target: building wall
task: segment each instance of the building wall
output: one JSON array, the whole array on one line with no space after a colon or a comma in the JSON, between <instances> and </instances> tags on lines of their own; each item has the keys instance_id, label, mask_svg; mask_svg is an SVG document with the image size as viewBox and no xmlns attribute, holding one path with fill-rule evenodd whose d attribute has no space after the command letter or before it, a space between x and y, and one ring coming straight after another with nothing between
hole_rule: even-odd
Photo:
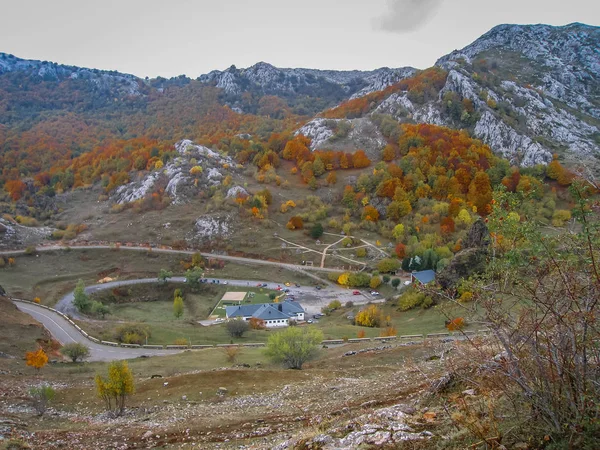
<instances>
[{"instance_id":1,"label":"building wall","mask_svg":"<svg viewBox=\"0 0 600 450\"><path fill-rule=\"evenodd\" d=\"M285 327L289 326L288 319L279 319L277 320L266 320L265 323L267 328Z\"/></svg>"}]
</instances>

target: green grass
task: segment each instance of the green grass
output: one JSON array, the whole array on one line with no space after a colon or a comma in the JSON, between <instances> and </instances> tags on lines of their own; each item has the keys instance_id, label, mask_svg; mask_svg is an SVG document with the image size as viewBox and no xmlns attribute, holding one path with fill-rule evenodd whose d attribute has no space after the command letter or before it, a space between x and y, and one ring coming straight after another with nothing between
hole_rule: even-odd
<instances>
[{"instance_id":1,"label":"green grass","mask_svg":"<svg viewBox=\"0 0 600 450\"><path fill-rule=\"evenodd\" d=\"M396 306L388 303L376 305L383 311L384 315L389 315L391 320L391 325L396 328L398 335L409 335L434 333L447 331L445 327L445 323L446 317L435 307L425 310L419 308L403 312L398 310ZM350 315L355 316L363 307L356 306L351 308L343 308L319 320L317 326L323 330L326 339L338 339L343 337L352 338L356 338L359 331L362 330L365 332L365 337L378 337L383 330L382 328L372 328L353 325L347 317Z\"/></svg>"},{"instance_id":2,"label":"green grass","mask_svg":"<svg viewBox=\"0 0 600 450\"><path fill-rule=\"evenodd\" d=\"M276 291L257 287L251 288L247 288L236 286L231 286L227 288L227 292L247 292L245 299L241 302L225 300L221 300L213 310L210 315L220 318L226 317L226 306L233 306L253 304L272 303L276 300L271 299L269 295L274 292L277 295L282 296L283 292ZM253 293L253 296L247 294Z\"/></svg>"},{"instance_id":3,"label":"green grass","mask_svg":"<svg viewBox=\"0 0 600 450\"><path fill-rule=\"evenodd\" d=\"M43 304L52 306L63 296L73 290L78 279L82 279L86 285L96 284L100 279L108 275L120 279L130 279L155 277L162 268L171 270L175 276L184 276L184 272L179 261L187 257L182 255L123 250L75 249L49 252L40 252L38 256L17 256L15 267L6 267L0 270L0 283L11 296L31 300L38 296ZM297 282L303 285L312 284L312 278L275 266L260 266L227 262L223 269L213 270L207 273L207 277L215 277L245 279L260 281L282 282L287 281Z\"/></svg>"}]
</instances>

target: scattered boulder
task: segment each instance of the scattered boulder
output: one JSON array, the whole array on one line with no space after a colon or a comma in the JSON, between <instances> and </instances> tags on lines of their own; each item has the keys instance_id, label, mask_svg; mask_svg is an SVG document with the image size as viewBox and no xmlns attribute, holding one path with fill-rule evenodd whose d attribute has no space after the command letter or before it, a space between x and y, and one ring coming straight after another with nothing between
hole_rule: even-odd
<instances>
[{"instance_id":1,"label":"scattered boulder","mask_svg":"<svg viewBox=\"0 0 600 450\"><path fill-rule=\"evenodd\" d=\"M219 396L223 396L227 395L228 391L228 389L224 387L219 387L217 391L217 395Z\"/></svg>"}]
</instances>

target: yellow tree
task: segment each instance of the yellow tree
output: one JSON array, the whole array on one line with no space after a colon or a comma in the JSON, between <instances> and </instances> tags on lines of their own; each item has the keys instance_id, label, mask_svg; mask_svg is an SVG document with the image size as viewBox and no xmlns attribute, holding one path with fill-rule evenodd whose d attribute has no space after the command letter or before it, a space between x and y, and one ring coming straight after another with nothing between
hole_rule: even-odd
<instances>
[{"instance_id":1,"label":"yellow tree","mask_svg":"<svg viewBox=\"0 0 600 450\"><path fill-rule=\"evenodd\" d=\"M48 361L48 356L42 348L40 348L36 351L26 353L26 365L33 367L38 370L45 366Z\"/></svg>"},{"instance_id":2,"label":"yellow tree","mask_svg":"<svg viewBox=\"0 0 600 450\"><path fill-rule=\"evenodd\" d=\"M105 401L107 410L117 416L122 415L125 405L125 401L128 396L134 393L134 382L132 373L128 366L126 361L113 361L108 368L108 380L100 375L96 375L95 379L98 396Z\"/></svg>"}]
</instances>

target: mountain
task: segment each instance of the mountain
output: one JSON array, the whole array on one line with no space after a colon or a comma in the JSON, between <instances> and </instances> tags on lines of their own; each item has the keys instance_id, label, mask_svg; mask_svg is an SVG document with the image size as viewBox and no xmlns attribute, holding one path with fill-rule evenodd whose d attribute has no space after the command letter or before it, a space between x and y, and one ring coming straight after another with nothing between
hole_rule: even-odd
<instances>
[{"instance_id":1,"label":"mountain","mask_svg":"<svg viewBox=\"0 0 600 450\"><path fill-rule=\"evenodd\" d=\"M277 68L267 63L261 62L243 70L232 66L224 71L213 71L198 78L199 81L213 85L224 90L228 102L236 109L243 113L241 106L241 93L250 92L259 95L275 95L288 99L293 104L304 97L316 97L336 102L340 102L346 99L359 97L382 89L414 74L416 69L409 67L394 69L382 68L371 71L344 71L305 69L299 68L293 69Z\"/></svg>"},{"instance_id":2,"label":"mountain","mask_svg":"<svg viewBox=\"0 0 600 450\"><path fill-rule=\"evenodd\" d=\"M516 164L528 166L548 163L556 152L570 164L585 162L597 166L600 156L600 28L579 24L572 24L562 27L554 27L546 25L500 25L484 35L472 44L439 59L435 67L445 72L445 81L425 98L422 94L422 87L406 84L381 96L357 119L352 102L329 111L305 125L300 131L313 139L313 148L326 148L340 120L348 121L351 128L358 121L371 120L373 115L386 114L401 122L421 122L466 129Z\"/></svg>"},{"instance_id":3,"label":"mountain","mask_svg":"<svg viewBox=\"0 0 600 450\"><path fill-rule=\"evenodd\" d=\"M38 184L57 186L64 189L102 181L111 188L128 180L130 171L147 169L153 159L172 154L175 142L187 139L237 158L239 152L248 150L241 138L281 152L292 133L303 134L312 139L311 149L331 149L341 151L364 149L372 160L381 159L381 151L387 144L398 145L397 131L393 131L398 123L426 123L466 130L516 165L527 166L549 163L555 153L567 165L583 164L597 169L600 164L600 28L576 23L561 27L542 25L499 25L468 46L440 58L434 67L421 71L411 68L383 68L371 71L338 71L278 68L263 62L244 69L233 67L192 78L186 77L143 79L131 75L23 59L0 53L0 182L44 174ZM72 174L88 163L103 169L84 172L79 180Z\"/></svg>"}]
</instances>

